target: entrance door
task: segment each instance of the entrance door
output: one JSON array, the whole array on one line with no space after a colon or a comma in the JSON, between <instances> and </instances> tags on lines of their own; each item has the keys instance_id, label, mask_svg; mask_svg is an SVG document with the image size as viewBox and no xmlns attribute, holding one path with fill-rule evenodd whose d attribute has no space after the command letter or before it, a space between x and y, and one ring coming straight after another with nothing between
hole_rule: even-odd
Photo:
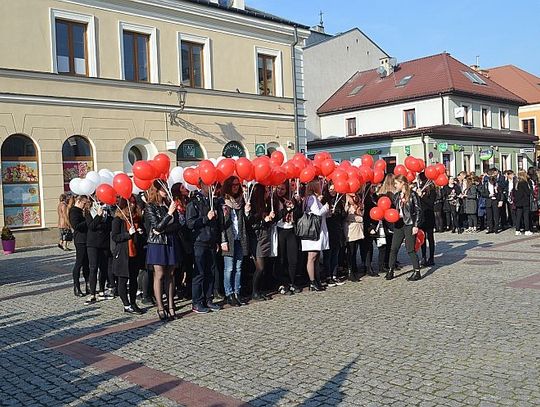
<instances>
[{"instance_id":1,"label":"entrance door","mask_svg":"<svg viewBox=\"0 0 540 407\"><path fill-rule=\"evenodd\" d=\"M389 173L393 173L395 166L396 168L397 160L395 156L389 156L387 157L382 157L382 159L386 162L387 166L386 172Z\"/></svg>"}]
</instances>

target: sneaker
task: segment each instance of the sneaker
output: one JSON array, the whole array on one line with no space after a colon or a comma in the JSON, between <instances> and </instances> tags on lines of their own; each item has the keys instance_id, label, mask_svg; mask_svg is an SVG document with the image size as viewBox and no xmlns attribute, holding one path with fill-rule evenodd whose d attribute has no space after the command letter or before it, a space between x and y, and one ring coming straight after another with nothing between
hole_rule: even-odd
<instances>
[{"instance_id":1,"label":"sneaker","mask_svg":"<svg viewBox=\"0 0 540 407\"><path fill-rule=\"evenodd\" d=\"M296 294L301 293L302 290L296 286L295 285L291 285L289 288L291 292L295 293Z\"/></svg>"},{"instance_id":2,"label":"sneaker","mask_svg":"<svg viewBox=\"0 0 540 407\"><path fill-rule=\"evenodd\" d=\"M84 305L92 305L97 303L97 299L94 297L92 297L88 299L84 302Z\"/></svg>"},{"instance_id":3,"label":"sneaker","mask_svg":"<svg viewBox=\"0 0 540 407\"><path fill-rule=\"evenodd\" d=\"M221 306L218 305L211 302L209 302L207 303L207 307L211 312L220 311L222 309Z\"/></svg>"},{"instance_id":4,"label":"sneaker","mask_svg":"<svg viewBox=\"0 0 540 407\"><path fill-rule=\"evenodd\" d=\"M335 281L333 281L335 280L331 278L327 280L327 286L330 287L336 287L337 285Z\"/></svg>"},{"instance_id":5,"label":"sneaker","mask_svg":"<svg viewBox=\"0 0 540 407\"><path fill-rule=\"evenodd\" d=\"M205 314L210 312L210 309L204 306L200 305L194 306L196 305L192 306L192 312L199 314Z\"/></svg>"},{"instance_id":6,"label":"sneaker","mask_svg":"<svg viewBox=\"0 0 540 407\"><path fill-rule=\"evenodd\" d=\"M287 291L290 291L286 289L283 285L278 288L278 290L279 294L284 295L285 295Z\"/></svg>"},{"instance_id":7,"label":"sneaker","mask_svg":"<svg viewBox=\"0 0 540 407\"><path fill-rule=\"evenodd\" d=\"M533 234L533 232L529 231L525 231L525 235L528 236L532 236Z\"/></svg>"},{"instance_id":8,"label":"sneaker","mask_svg":"<svg viewBox=\"0 0 540 407\"><path fill-rule=\"evenodd\" d=\"M516 231L515 234L515 236L520 236L521 234L521 232L520 231Z\"/></svg>"},{"instance_id":9,"label":"sneaker","mask_svg":"<svg viewBox=\"0 0 540 407\"><path fill-rule=\"evenodd\" d=\"M341 281L336 277L333 277L332 279L334 285L335 283L335 286L341 286L345 284L345 281Z\"/></svg>"}]
</instances>

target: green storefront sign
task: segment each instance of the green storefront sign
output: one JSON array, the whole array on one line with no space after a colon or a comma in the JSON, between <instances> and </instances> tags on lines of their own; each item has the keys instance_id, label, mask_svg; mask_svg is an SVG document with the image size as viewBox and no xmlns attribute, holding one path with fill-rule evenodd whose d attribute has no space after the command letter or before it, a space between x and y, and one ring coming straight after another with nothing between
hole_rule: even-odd
<instances>
[{"instance_id":1,"label":"green storefront sign","mask_svg":"<svg viewBox=\"0 0 540 407\"><path fill-rule=\"evenodd\" d=\"M448 151L448 143L438 143L437 146L437 150L442 153Z\"/></svg>"},{"instance_id":2,"label":"green storefront sign","mask_svg":"<svg viewBox=\"0 0 540 407\"><path fill-rule=\"evenodd\" d=\"M378 149L369 149L371 150L367 150L366 154L371 155L373 156L382 154L382 150Z\"/></svg>"},{"instance_id":3,"label":"green storefront sign","mask_svg":"<svg viewBox=\"0 0 540 407\"><path fill-rule=\"evenodd\" d=\"M259 144L255 144L255 154L257 157L266 155L266 145L265 143L261 143Z\"/></svg>"},{"instance_id":4,"label":"green storefront sign","mask_svg":"<svg viewBox=\"0 0 540 407\"><path fill-rule=\"evenodd\" d=\"M412 155L411 154L411 148L410 146L406 146L404 147L405 151L405 154L408 156Z\"/></svg>"},{"instance_id":5,"label":"green storefront sign","mask_svg":"<svg viewBox=\"0 0 540 407\"><path fill-rule=\"evenodd\" d=\"M485 161L490 160L493 156L494 153L492 149L485 149L479 151L479 156L480 160Z\"/></svg>"},{"instance_id":6,"label":"green storefront sign","mask_svg":"<svg viewBox=\"0 0 540 407\"><path fill-rule=\"evenodd\" d=\"M457 144L453 144L452 147L452 151L457 152L465 151L464 150L464 146L462 145Z\"/></svg>"}]
</instances>

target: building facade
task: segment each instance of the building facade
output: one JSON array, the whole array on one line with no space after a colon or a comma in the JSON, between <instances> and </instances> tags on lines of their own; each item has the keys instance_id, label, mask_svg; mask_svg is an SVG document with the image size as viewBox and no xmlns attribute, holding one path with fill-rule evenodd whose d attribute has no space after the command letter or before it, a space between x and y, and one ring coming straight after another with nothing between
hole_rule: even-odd
<instances>
[{"instance_id":1,"label":"building facade","mask_svg":"<svg viewBox=\"0 0 540 407\"><path fill-rule=\"evenodd\" d=\"M334 36L320 32L320 25L318 31L313 31L304 48L304 63L306 124L308 141L321 138L321 132L320 123L317 116L317 109L356 72L375 68L379 66L380 60L389 57L383 50L360 30L356 28Z\"/></svg>"},{"instance_id":2,"label":"building facade","mask_svg":"<svg viewBox=\"0 0 540 407\"><path fill-rule=\"evenodd\" d=\"M470 68L445 53L394 65L384 65L376 70L358 72L334 95L321 106L318 111L323 139L308 143L309 154L325 150L331 152L337 159L353 159L365 154L371 154L388 162L390 169L409 155L424 158L427 163L444 163L452 176L462 171L481 173L492 167L519 170L534 164L534 137L520 131L518 109L525 101L494 82L475 74Z\"/></svg>"},{"instance_id":3,"label":"building facade","mask_svg":"<svg viewBox=\"0 0 540 407\"><path fill-rule=\"evenodd\" d=\"M2 175L0 194L0 224L12 227L21 245L48 243L56 238L58 196L68 189L69 180L95 169L130 172L133 161L152 157L159 152L167 152L175 164L188 165L201 159L222 156L252 156L277 149L289 156L305 146L302 46L309 33L308 28L247 7L241 1L227 2L192 0L163 1L107 0L21 0L3 3L1 21L4 31L11 34L0 38L0 136Z\"/></svg>"}]
</instances>

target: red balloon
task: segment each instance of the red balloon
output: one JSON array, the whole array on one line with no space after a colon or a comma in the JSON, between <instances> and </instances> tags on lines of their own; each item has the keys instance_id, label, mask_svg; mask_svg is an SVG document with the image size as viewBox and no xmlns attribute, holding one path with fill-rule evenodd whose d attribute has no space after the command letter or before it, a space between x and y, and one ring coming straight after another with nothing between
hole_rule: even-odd
<instances>
[{"instance_id":1,"label":"red balloon","mask_svg":"<svg viewBox=\"0 0 540 407\"><path fill-rule=\"evenodd\" d=\"M406 176L407 174L407 168L403 165L397 165L394 169L394 175L401 175Z\"/></svg>"},{"instance_id":2,"label":"red balloon","mask_svg":"<svg viewBox=\"0 0 540 407\"><path fill-rule=\"evenodd\" d=\"M436 185L442 187L448 184L449 180L447 176L445 174L441 174L436 178L435 183Z\"/></svg>"},{"instance_id":3,"label":"red balloon","mask_svg":"<svg viewBox=\"0 0 540 407\"><path fill-rule=\"evenodd\" d=\"M383 219L384 217L385 212L382 208L378 207L372 207L369 213L371 219L375 221L379 221Z\"/></svg>"},{"instance_id":4,"label":"red balloon","mask_svg":"<svg viewBox=\"0 0 540 407\"><path fill-rule=\"evenodd\" d=\"M281 167L286 171L287 175L287 178L291 178L289 179L295 178L298 176L297 171L298 171L298 167L295 166L292 162L288 161Z\"/></svg>"},{"instance_id":5,"label":"red balloon","mask_svg":"<svg viewBox=\"0 0 540 407\"><path fill-rule=\"evenodd\" d=\"M389 197L385 196L381 196L383 197L380 197L377 203L377 206L386 211L387 210L391 208L392 204L392 203Z\"/></svg>"},{"instance_id":6,"label":"red balloon","mask_svg":"<svg viewBox=\"0 0 540 407\"><path fill-rule=\"evenodd\" d=\"M361 157L362 166L366 166L370 168L372 168L374 164L374 161L373 156L369 155L370 154L366 154Z\"/></svg>"},{"instance_id":7,"label":"red balloon","mask_svg":"<svg viewBox=\"0 0 540 407\"><path fill-rule=\"evenodd\" d=\"M250 181L254 179L254 170L253 165L250 160L244 157L240 157L236 162L236 171L241 178Z\"/></svg>"},{"instance_id":8,"label":"red balloon","mask_svg":"<svg viewBox=\"0 0 540 407\"><path fill-rule=\"evenodd\" d=\"M142 180L153 180L159 175L156 171L154 167L147 161L140 160L135 162L132 167L132 171L134 176Z\"/></svg>"},{"instance_id":9,"label":"red balloon","mask_svg":"<svg viewBox=\"0 0 540 407\"><path fill-rule=\"evenodd\" d=\"M422 229L418 229L415 240L415 252L418 252L425 241L425 234L423 230Z\"/></svg>"},{"instance_id":10,"label":"red balloon","mask_svg":"<svg viewBox=\"0 0 540 407\"><path fill-rule=\"evenodd\" d=\"M334 171L331 176L332 180L335 182L339 180L342 180L347 181L348 179L348 174L344 170L337 168L339 169L334 170Z\"/></svg>"},{"instance_id":11,"label":"red balloon","mask_svg":"<svg viewBox=\"0 0 540 407\"><path fill-rule=\"evenodd\" d=\"M383 174L386 171L387 165L386 161L382 159L378 159L374 164L374 168L375 170L379 170L383 171Z\"/></svg>"},{"instance_id":12,"label":"red balloon","mask_svg":"<svg viewBox=\"0 0 540 407\"><path fill-rule=\"evenodd\" d=\"M235 163L234 159L230 158L225 158L218 163L217 166L218 171L220 171L225 178L225 179L228 178L233 175L233 174L235 170Z\"/></svg>"},{"instance_id":13,"label":"red balloon","mask_svg":"<svg viewBox=\"0 0 540 407\"><path fill-rule=\"evenodd\" d=\"M420 169L416 172L420 172L422 171L426 168L425 161L422 159L417 159L417 160L419 164Z\"/></svg>"},{"instance_id":14,"label":"red balloon","mask_svg":"<svg viewBox=\"0 0 540 407\"><path fill-rule=\"evenodd\" d=\"M335 181L334 182L334 188L337 193L344 194L348 193L350 187L348 181L343 179L339 179Z\"/></svg>"},{"instance_id":15,"label":"red balloon","mask_svg":"<svg viewBox=\"0 0 540 407\"><path fill-rule=\"evenodd\" d=\"M417 162L417 159L411 156L409 156L405 158L404 163L406 168L411 171L418 171L415 169L419 167L419 165Z\"/></svg>"},{"instance_id":16,"label":"red balloon","mask_svg":"<svg viewBox=\"0 0 540 407\"><path fill-rule=\"evenodd\" d=\"M113 187L121 197L127 200L132 194L133 189L133 185L131 179L126 174L122 173L114 176L113 181Z\"/></svg>"},{"instance_id":17,"label":"red balloon","mask_svg":"<svg viewBox=\"0 0 540 407\"><path fill-rule=\"evenodd\" d=\"M162 153L156 155L153 160L154 162L157 166L159 173L168 173L168 172L170 168L170 159L166 154Z\"/></svg>"},{"instance_id":18,"label":"red balloon","mask_svg":"<svg viewBox=\"0 0 540 407\"><path fill-rule=\"evenodd\" d=\"M316 172L315 168L311 166L308 166L302 170L299 177L300 181L304 183L307 183L311 181L315 178L316 174Z\"/></svg>"},{"instance_id":19,"label":"red balloon","mask_svg":"<svg viewBox=\"0 0 540 407\"><path fill-rule=\"evenodd\" d=\"M204 167L199 169L199 175L203 183L209 186L214 184L216 182L217 178L217 171L215 167L213 166L208 166L208 165Z\"/></svg>"},{"instance_id":20,"label":"red balloon","mask_svg":"<svg viewBox=\"0 0 540 407\"><path fill-rule=\"evenodd\" d=\"M271 175L271 166L269 162L263 160L259 160L254 166L254 171L255 179L257 182L261 182L267 178Z\"/></svg>"},{"instance_id":21,"label":"red balloon","mask_svg":"<svg viewBox=\"0 0 540 407\"><path fill-rule=\"evenodd\" d=\"M440 163L438 164L436 164L435 167L438 173L441 174L445 174L446 172L446 168L444 164Z\"/></svg>"},{"instance_id":22,"label":"red balloon","mask_svg":"<svg viewBox=\"0 0 540 407\"><path fill-rule=\"evenodd\" d=\"M296 162L300 162L305 164L306 162L306 157L301 153L297 153L293 156L292 161Z\"/></svg>"},{"instance_id":23,"label":"red balloon","mask_svg":"<svg viewBox=\"0 0 540 407\"><path fill-rule=\"evenodd\" d=\"M439 174L435 166L427 166L429 167L425 168L425 174L427 178L431 180L435 180L438 176Z\"/></svg>"},{"instance_id":24,"label":"red balloon","mask_svg":"<svg viewBox=\"0 0 540 407\"><path fill-rule=\"evenodd\" d=\"M347 169L352 167L352 165L350 161L348 160L342 160L339 166L342 169L347 170Z\"/></svg>"},{"instance_id":25,"label":"red balloon","mask_svg":"<svg viewBox=\"0 0 540 407\"><path fill-rule=\"evenodd\" d=\"M282 152L277 150L271 153L271 159L277 161L279 166L283 164L284 160L284 156Z\"/></svg>"},{"instance_id":26,"label":"red balloon","mask_svg":"<svg viewBox=\"0 0 540 407\"><path fill-rule=\"evenodd\" d=\"M352 193L357 193L359 189L360 189L362 184L358 176L354 177L349 178L348 182L349 186L349 192Z\"/></svg>"},{"instance_id":27,"label":"red balloon","mask_svg":"<svg viewBox=\"0 0 540 407\"><path fill-rule=\"evenodd\" d=\"M153 182L152 180L142 180L136 177L133 177L133 183L140 189L144 191L148 190L151 186Z\"/></svg>"},{"instance_id":28,"label":"red balloon","mask_svg":"<svg viewBox=\"0 0 540 407\"><path fill-rule=\"evenodd\" d=\"M335 169L335 162L331 159L327 159L323 161L321 165L321 171L323 175L327 177L330 176Z\"/></svg>"},{"instance_id":29,"label":"red balloon","mask_svg":"<svg viewBox=\"0 0 540 407\"><path fill-rule=\"evenodd\" d=\"M326 153L324 152L319 153L315 154L314 158L314 162L319 163L321 163L326 160Z\"/></svg>"},{"instance_id":30,"label":"red balloon","mask_svg":"<svg viewBox=\"0 0 540 407\"><path fill-rule=\"evenodd\" d=\"M117 194L115 189L111 186L107 184L100 184L96 189L96 196L99 201L109 205L113 205L116 204L116 196Z\"/></svg>"},{"instance_id":31,"label":"red balloon","mask_svg":"<svg viewBox=\"0 0 540 407\"><path fill-rule=\"evenodd\" d=\"M362 164L359 168L359 172L365 182L373 182L374 176L374 172L372 168L364 165Z\"/></svg>"},{"instance_id":32,"label":"red balloon","mask_svg":"<svg viewBox=\"0 0 540 407\"><path fill-rule=\"evenodd\" d=\"M409 182L413 182L416 178L415 172L414 174L412 171L408 171L406 177Z\"/></svg>"},{"instance_id":33,"label":"red balloon","mask_svg":"<svg viewBox=\"0 0 540 407\"><path fill-rule=\"evenodd\" d=\"M211 167L215 168L214 164L209 160L203 160L199 162L198 168L201 169L205 167Z\"/></svg>"},{"instance_id":34,"label":"red balloon","mask_svg":"<svg viewBox=\"0 0 540 407\"><path fill-rule=\"evenodd\" d=\"M276 186L277 186L284 183L285 182L287 178L287 174L286 170L282 167L277 167L273 169L272 170L270 178L271 185Z\"/></svg>"},{"instance_id":35,"label":"red balloon","mask_svg":"<svg viewBox=\"0 0 540 407\"><path fill-rule=\"evenodd\" d=\"M384 213L384 218L387 222L391 223L395 223L396 222L400 219L399 212L395 209L387 209Z\"/></svg>"},{"instance_id":36,"label":"red balloon","mask_svg":"<svg viewBox=\"0 0 540 407\"><path fill-rule=\"evenodd\" d=\"M186 168L184 171L183 176L185 181L191 185L198 186L199 182L199 169L195 168Z\"/></svg>"},{"instance_id":37,"label":"red balloon","mask_svg":"<svg viewBox=\"0 0 540 407\"><path fill-rule=\"evenodd\" d=\"M382 182L384 180L385 174L383 170L379 169L376 168L374 171L373 182L374 184L378 184Z\"/></svg>"},{"instance_id":38,"label":"red balloon","mask_svg":"<svg viewBox=\"0 0 540 407\"><path fill-rule=\"evenodd\" d=\"M358 168L350 166L352 167L348 168L347 168L345 172L347 173L349 179L354 177L358 177L359 176L359 172Z\"/></svg>"}]
</instances>

